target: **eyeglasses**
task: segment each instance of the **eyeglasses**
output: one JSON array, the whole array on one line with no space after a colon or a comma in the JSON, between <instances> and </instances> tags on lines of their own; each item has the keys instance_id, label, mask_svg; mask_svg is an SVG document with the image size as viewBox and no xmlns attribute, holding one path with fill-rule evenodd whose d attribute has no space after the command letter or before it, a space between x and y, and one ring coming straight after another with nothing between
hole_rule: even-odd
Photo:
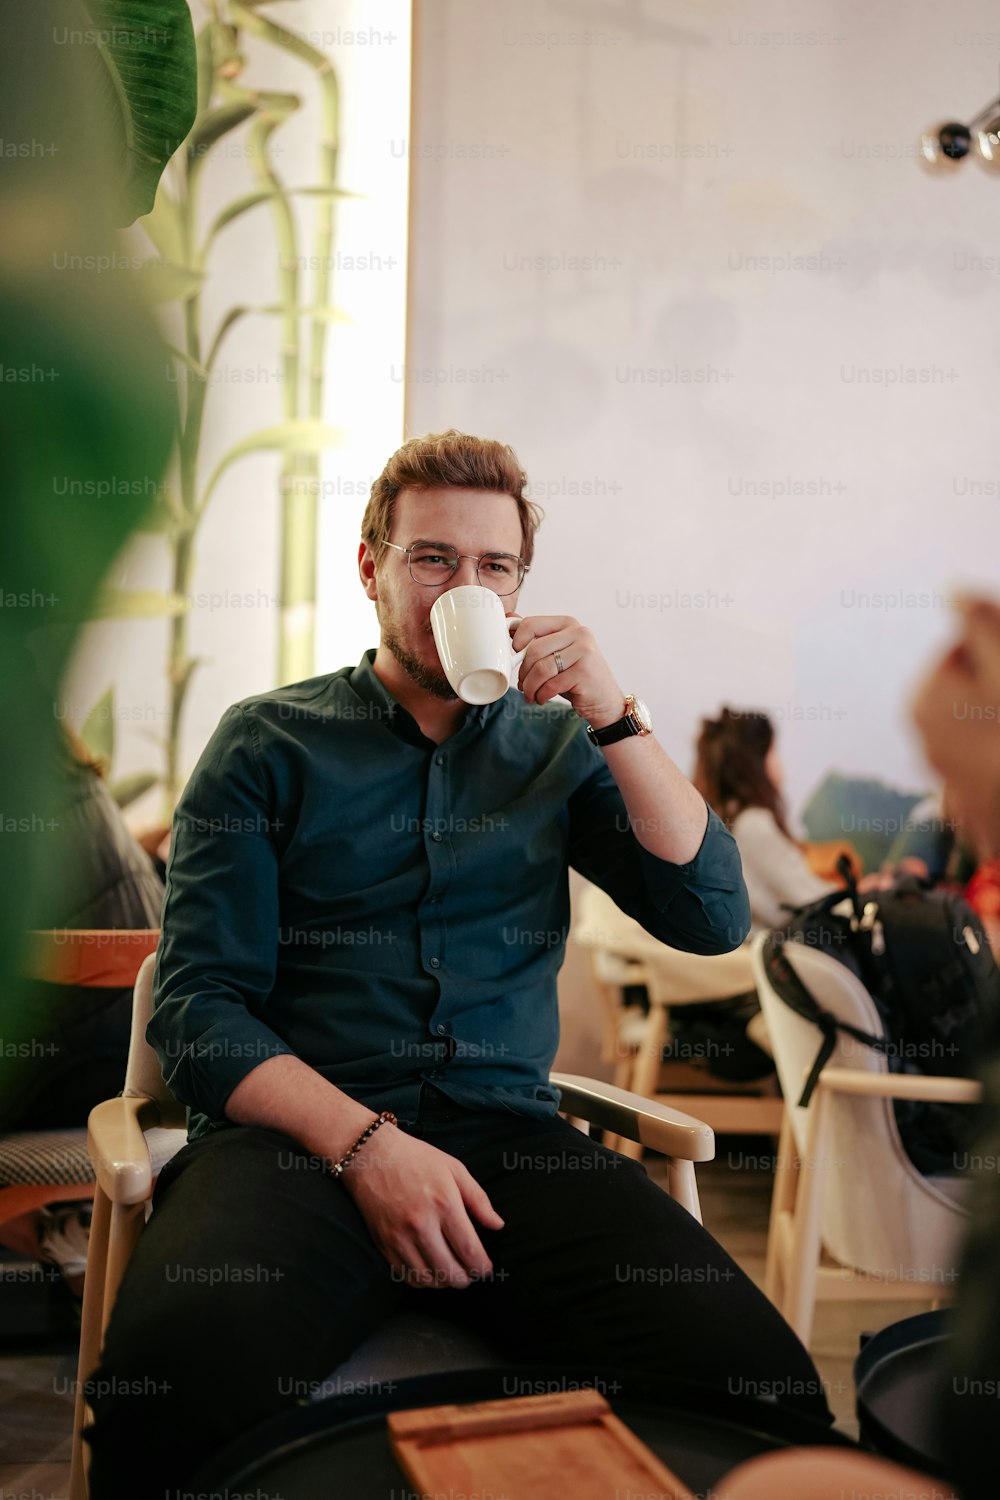
<instances>
[{"instance_id":1,"label":"eyeglasses","mask_svg":"<svg viewBox=\"0 0 1000 1500\"><path fill-rule=\"evenodd\" d=\"M461 558L470 558L477 563L477 576L481 585L502 596L516 592L529 568L521 557L501 552L492 552L478 556L460 553L450 545L420 540L405 548L383 539L386 545L406 555L410 575L414 582L427 586L440 586L446 583L456 574Z\"/></svg>"}]
</instances>

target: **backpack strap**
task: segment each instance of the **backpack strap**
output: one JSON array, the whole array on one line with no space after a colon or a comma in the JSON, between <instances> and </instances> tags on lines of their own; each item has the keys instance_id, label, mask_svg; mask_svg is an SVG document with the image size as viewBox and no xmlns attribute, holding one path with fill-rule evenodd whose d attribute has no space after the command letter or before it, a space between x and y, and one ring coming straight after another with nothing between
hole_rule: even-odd
<instances>
[{"instance_id":1,"label":"backpack strap","mask_svg":"<svg viewBox=\"0 0 1000 1500\"><path fill-rule=\"evenodd\" d=\"M764 962L775 989L785 1003L798 1014L816 1025L822 1033L822 1041L798 1102L799 1107L807 1107L822 1071L835 1049L838 1031L847 1034L880 1052L888 1051L885 1038L873 1036L843 1021L828 1010L820 1006L780 950L784 945L780 933L770 933L766 939L763 951Z\"/></svg>"}]
</instances>

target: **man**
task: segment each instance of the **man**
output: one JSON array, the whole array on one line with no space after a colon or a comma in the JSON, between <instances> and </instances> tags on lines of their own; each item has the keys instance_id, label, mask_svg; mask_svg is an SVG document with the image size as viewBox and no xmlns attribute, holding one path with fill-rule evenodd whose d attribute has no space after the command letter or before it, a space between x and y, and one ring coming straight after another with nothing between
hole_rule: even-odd
<instances>
[{"instance_id":1,"label":"man","mask_svg":"<svg viewBox=\"0 0 1000 1500\"><path fill-rule=\"evenodd\" d=\"M503 1342L516 1359L666 1371L752 1394L786 1391L799 1408L829 1418L818 1377L801 1344L713 1240L636 1165L595 1144L556 1116L558 1093L547 1081L557 1042L556 980L568 923L568 864L601 885L653 935L704 954L733 950L749 928L746 895L732 839L653 737L583 625L567 616L527 615L513 630L520 686L486 708L467 708L444 679L429 625L430 606L445 589L478 582L501 593L509 614L532 556L537 512L523 497L525 476L509 447L452 432L405 443L372 488L359 555L361 583L376 607L382 640L357 666L247 700L226 712L177 808L150 1035L172 1090L190 1106L190 1143L160 1176L152 1219L129 1266L94 1383L93 1497L158 1495L183 1485L214 1450L320 1382L402 1300L433 1291L434 1305ZM593 546L591 588L601 587L605 559Z\"/></svg>"}]
</instances>

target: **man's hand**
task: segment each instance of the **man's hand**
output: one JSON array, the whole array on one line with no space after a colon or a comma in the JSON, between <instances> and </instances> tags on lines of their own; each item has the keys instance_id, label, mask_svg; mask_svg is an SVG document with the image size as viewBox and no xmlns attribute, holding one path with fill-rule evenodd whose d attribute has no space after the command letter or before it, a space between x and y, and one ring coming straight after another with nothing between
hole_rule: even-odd
<instances>
[{"instance_id":1,"label":"man's hand","mask_svg":"<svg viewBox=\"0 0 1000 1500\"><path fill-rule=\"evenodd\" d=\"M435 1147L388 1124L381 1127L344 1169L340 1180L355 1201L374 1242L400 1279L417 1288L463 1288L490 1275L493 1268L469 1215L491 1230L505 1227L486 1194L462 1162Z\"/></svg>"},{"instance_id":2,"label":"man's hand","mask_svg":"<svg viewBox=\"0 0 1000 1500\"><path fill-rule=\"evenodd\" d=\"M618 721L625 712L625 696L598 647L590 630L571 617L537 615L522 618L511 632L514 651L526 651L519 671L518 684L528 703L542 704L559 695L566 698L580 717L597 729Z\"/></svg>"}]
</instances>

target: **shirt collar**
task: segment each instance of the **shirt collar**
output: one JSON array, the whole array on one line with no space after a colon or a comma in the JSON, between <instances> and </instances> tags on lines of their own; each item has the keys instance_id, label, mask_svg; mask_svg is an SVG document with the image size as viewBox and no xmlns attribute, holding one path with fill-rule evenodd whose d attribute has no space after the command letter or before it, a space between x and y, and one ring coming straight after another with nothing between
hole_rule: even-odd
<instances>
[{"instance_id":1,"label":"shirt collar","mask_svg":"<svg viewBox=\"0 0 1000 1500\"><path fill-rule=\"evenodd\" d=\"M357 666L350 674L350 685L359 698L379 709L378 715L394 733L408 739L416 737L423 743L425 738L411 714L399 704L374 671L375 647L365 652ZM470 706L461 727L456 730L456 735L467 732L471 725L480 730L501 710L504 698L490 704Z\"/></svg>"}]
</instances>

